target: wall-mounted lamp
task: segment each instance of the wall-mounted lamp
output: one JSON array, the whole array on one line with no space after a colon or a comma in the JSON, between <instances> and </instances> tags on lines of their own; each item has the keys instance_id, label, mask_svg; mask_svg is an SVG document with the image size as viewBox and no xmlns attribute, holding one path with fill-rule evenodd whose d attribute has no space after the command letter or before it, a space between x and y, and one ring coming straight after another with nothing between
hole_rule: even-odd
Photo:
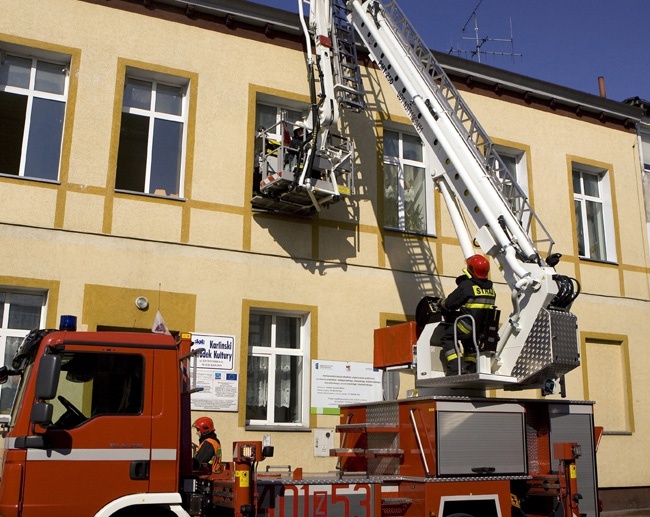
<instances>
[{"instance_id":1,"label":"wall-mounted lamp","mask_svg":"<svg viewBox=\"0 0 650 517\"><path fill-rule=\"evenodd\" d=\"M147 298L143 296L139 296L141 297L136 298L135 303L136 306L139 310L144 311L148 310L149 306L149 302Z\"/></svg>"}]
</instances>

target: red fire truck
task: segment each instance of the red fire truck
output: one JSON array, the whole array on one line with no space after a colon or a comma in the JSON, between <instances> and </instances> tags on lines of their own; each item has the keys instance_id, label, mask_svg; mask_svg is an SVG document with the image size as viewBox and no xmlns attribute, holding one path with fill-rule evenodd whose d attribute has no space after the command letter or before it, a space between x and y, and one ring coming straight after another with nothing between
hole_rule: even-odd
<instances>
[{"instance_id":1,"label":"red fire truck","mask_svg":"<svg viewBox=\"0 0 650 517\"><path fill-rule=\"evenodd\" d=\"M218 515L283 517L294 516L380 517L384 515L491 516L597 515L595 453L599 435L594 429L592 405L588 402L557 400L494 399L464 396L424 396L344 407L341 411L341 446L330 453L341 461L335 473L314 475L296 469L290 472L260 472L256 465L273 451L259 442L235 442L232 462L225 462L219 474L192 472L190 425L190 335L182 335L178 340L166 335L133 333L77 332L70 330L33 331L22 344L8 372L20 376L20 385L5 441L5 451L0 490L0 515L25 517ZM406 336L415 330L413 323L400 330L388 329ZM377 341L396 342L381 329ZM402 342L406 354L413 343Z\"/></svg>"}]
</instances>

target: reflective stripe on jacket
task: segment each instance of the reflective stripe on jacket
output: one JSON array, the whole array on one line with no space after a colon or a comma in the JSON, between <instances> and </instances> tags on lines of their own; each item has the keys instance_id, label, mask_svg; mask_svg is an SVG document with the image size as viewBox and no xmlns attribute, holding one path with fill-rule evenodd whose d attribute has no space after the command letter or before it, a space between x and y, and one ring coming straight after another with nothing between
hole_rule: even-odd
<instances>
[{"instance_id":1,"label":"reflective stripe on jacket","mask_svg":"<svg viewBox=\"0 0 650 517\"><path fill-rule=\"evenodd\" d=\"M466 314L470 315L478 322L476 330L477 336L482 330L480 326L482 311L487 310L492 310L494 307L496 294L492 286L492 281L485 279L479 279L467 275L457 278L458 287L441 303L442 309L448 313L444 316L450 321L460 315ZM460 320L457 324L458 331L467 337L472 331L472 324L468 317Z\"/></svg>"}]
</instances>

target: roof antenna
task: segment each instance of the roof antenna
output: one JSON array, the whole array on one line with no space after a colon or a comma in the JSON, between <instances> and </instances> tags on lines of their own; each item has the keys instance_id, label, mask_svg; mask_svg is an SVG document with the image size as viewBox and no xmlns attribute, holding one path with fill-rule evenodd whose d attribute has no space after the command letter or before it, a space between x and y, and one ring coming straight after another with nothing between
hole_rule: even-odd
<instances>
[{"instance_id":1,"label":"roof antenna","mask_svg":"<svg viewBox=\"0 0 650 517\"><path fill-rule=\"evenodd\" d=\"M458 48L454 49L453 46L448 52L449 54L454 53L458 55L464 54L471 59L476 58L478 62L481 62L481 56L489 55L496 56L511 56L514 63L515 57L521 57L524 55L514 51L514 40L512 22L510 17L510 38L492 38L488 36L482 37L479 35L478 10L484 0L479 1L462 28L460 32L464 33L472 20L473 20L475 36L471 37L462 36L462 40L474 41L474 50L463 50ZM502 43L510 43L510 52L484 50L483 46L491 42Z\"/></svg>"}]
</instances>

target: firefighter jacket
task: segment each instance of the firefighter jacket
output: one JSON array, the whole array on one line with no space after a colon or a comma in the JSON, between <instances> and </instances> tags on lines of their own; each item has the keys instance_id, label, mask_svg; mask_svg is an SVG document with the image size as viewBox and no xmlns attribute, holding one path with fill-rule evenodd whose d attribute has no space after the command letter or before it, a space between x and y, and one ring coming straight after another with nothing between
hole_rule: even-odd
<instances>
[{"instance_id":1,"label":"firefighter jacket","mask_svg":"<svg viewBox=\"0 0 650 517\"><path fill-rule=\"evenodd\" d=\"M479 336L482 330L482 324L487 311L494 308L496 295L493 287L493 283L488 279L482 279L471 276L466 270L464 274L456 279L458 286L448 297L440 303L443 315L447 321L451 322L461 315L468 314L472 316L476 323L476 335ZM472 332L471 321L467 318L459 321L457 326L461 336L464 335L468 336Z\"/></svg>"},{"instance_id":2,"label":"firefighter jacket","mask_svg":"<svg viewBox=\"0 0 650 517\"><path fill-rule=\"evenodd\" d=\"M220 443L215 433L211 433L204 437L201 438L199 447L194 457L195 465L209 464L213 473L217 471L220 466L222 457L222 452Z\"/></svg>"}]
</instances>

